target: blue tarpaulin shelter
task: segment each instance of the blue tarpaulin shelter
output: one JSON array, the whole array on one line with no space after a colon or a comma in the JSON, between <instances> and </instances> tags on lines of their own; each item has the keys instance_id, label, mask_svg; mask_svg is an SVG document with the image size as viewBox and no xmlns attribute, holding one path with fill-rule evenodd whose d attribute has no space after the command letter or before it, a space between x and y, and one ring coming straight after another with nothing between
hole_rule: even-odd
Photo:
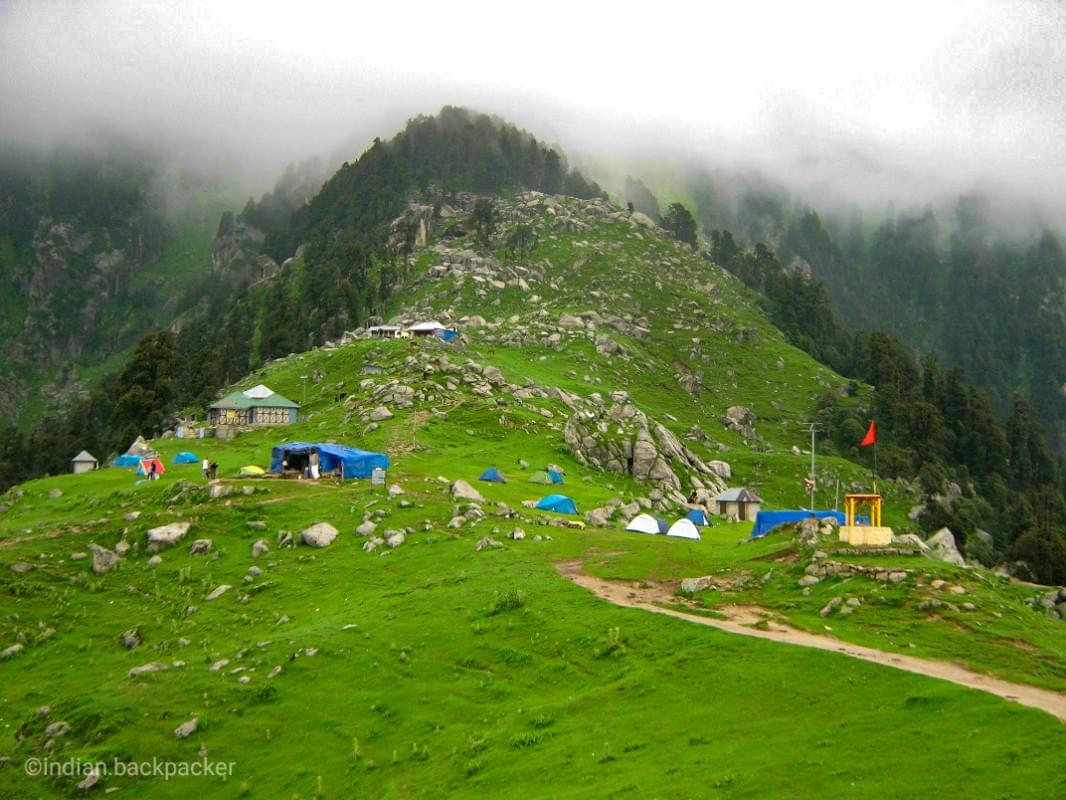
<instances>
[{"instance_id":1,"label":"blue tarpaulin shelter","mask_svg":"<svg viewBox=\"0 0 1066 800\"><path fill-rule=\"evenodd\" d=\"M124 454L115 459L112 463L113 466L118 467L138 467L143 457L130 454Z\"/></svg>"},{"instance_id":2,"label":"blue tarpaulin shelter","mask_svg":"<svg viewBox=\"0 0 1066 800\"><path fill-rule=\"evenodd\" d=\"M548 469L547 473L553 484L563 484L563 475L559 472L553 469Z\"/></svg>"},{"instance_id":3,"label":"blue tarpaulin shelter","mask_svg":"<svg viewBox=\"0 0 1066 800\"><path fill-rule=\"evenodd\" d=\"M501 483L506 483L506 479L501 474L496 467L490 467L481 474L480 479L482 481Z\"/></svg>"},{"instance_id":4,"label":"blue tarpaulin shelter","mask_svg":"<svg viewBox=\"0 0 1066 800\"><path fill-rule=\"evenodd\" d=\"M686 518L698 526L710 527L711 523L703 509L691 509L686 515Z\"/></svg>"},{"instance_id":5,"label":"blue tarpaulin shelter","mask_svg":"<svg viewBox=\"0 0 1066 800\"><path fill-rule=\"evenodd\" d=\"M290 464L306 462L312 451L317 451L319 455L319 466L322 473L327 473L342 469L343 478L349 479L370 477L373 468L388 469L389 461L387 454L361 450L343 445L327 443L310 443L296 442L272 447L270 472L279 473L283 471L283 462L287 460Z\"/></svg>"},{"instance_id":6,"label":"blue tarpaulin shelter","mask_svg":"<svg viewBox=\"0 0 1066 800\"><path fill-rule=\"evenodd\" d=\"M446 342L451 342L460 336L459 335L458 331L451 329L443 329L438 332L437 335Z\"/></svg>"},{"instance_id":7,"label":"blue tarpaulin shelter","mask_svg":"<svg viewBox=\"0 0 1066 800\"><path fill-rule=\"evenodd\" d=\"M775 528L784 524L801 522L813 515L822 520L833 517L841 526L846 522L843 512L833 511L785 510L787 511L761 511L757 514L751 535L753 539L760 538L768 534ZM856 521L860 524L869 524L868 518L857 517Z\"/></svg>"},{"instance_id":8,"label":"blue tarpaulin shelter","mask_svg":"<svg viewBox=\"0 0 1066 800\"><path fill-rule=\"evenodd\" d=\"M199 458L194 453L187 451L182 451L175 456L172 463L175 464L194 464L199 462Z\"/></svg>"},{"instance_id":9,"label":"blue tarpaulin shelter","mask_svg":"<svg viewBox=\"0 0 1066 800\"><path fill-rule=\"evenodd\" d=\"M536 508L542 510L552 511L560 513L576 515L578 512L575 503L571 498L558 494L553 494L545 497L537 503Z\"/></svg>"}]
</instances>

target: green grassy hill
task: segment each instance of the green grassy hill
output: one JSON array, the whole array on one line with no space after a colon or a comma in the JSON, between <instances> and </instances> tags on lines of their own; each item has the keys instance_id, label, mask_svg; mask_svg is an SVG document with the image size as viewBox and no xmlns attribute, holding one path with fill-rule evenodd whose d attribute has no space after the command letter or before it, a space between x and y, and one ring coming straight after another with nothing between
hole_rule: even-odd
<instances>
[{"instance_id":1,"label":"green grassy hill","mask_svg":"<svg viewBox=\"0 0 1066 800\"><path fill-rule=\"evenodd\" d=\"M1047 591L918 556L829 554L834 561L879 565L907 575L897 584L862 575L827 576L809 588L798 584L814 554L785 530L748 544L749 524L716 522L699 543L623 532L625 512L581 530L523 504L556 490L570 495L581 512L633 502L675 519L689 490L724 482L698 465L728 462L732 484L756 488L771 509L799 506L809 462L803 428L819 392L845 392L847 382L785 343L738 281L606 203L523 195L505 203L493 255L447 235L459 223L442 220L407 265L389 313L399 320L438 319L463 331L463 342L348 340L272 362L236 388L262 383L303 404L299 424L221 440L155 441L169 469L160 482L141 482L121 468L30 482L0 498L1 649L0 786L8 797L70 796L83 775L27 776L26 760L139 763L149 760L233 763L228 778L103 775L92 790L164 797L611 797L798 798L914 796L1044 798L1066 794L1060 759L1066 732L1054 716L955 685L848 658L741 637L605 602L559 574L556 563L582 558L587 572L607 579L673 586L683 578L712 575L719 588L695 595L707 615L726 605L756 606L796 627L894 651L964 663L975 671L1066 692L1066 625L1039 606ZM392 492L363 481L336 483L237 478L242 465L268 465L271 445L285 441L335 441L390 453ZM566 436L579 423L603 449L637 436L642 414L678 487L599 469ZM868 485L868 473L842 458L820 458L820 507L831 505L832 488ZM882 481L887 521L904 534L913 497L906 485ZM340 531L328 548L278 545L316 521ZM148 553L146 530L181 520L191 525L178 545ZM197 466L172 466L172 456L186 448L219 462L221 481L208 487ZM550 462L566 469L562 488L530 484L527 477ZM90 544L126 552L114 568L95 575ZM520 223L533 227L536 246L508 255L505 241ZM485 498L476 504L453 498L449 486L462 478ZM754 430L722 422L736 405L752 411ZM510 480L501 486L476 480L493 464ZM688 451L671 457L657 422ZM859 601L819 615L836 597ZM136 628L140 644L130 650L122 635ZM174 731L194 718L196 730L182 739ZM862 386L847 402L865 403L870 389Z\"/></svg>"}]
</instances>

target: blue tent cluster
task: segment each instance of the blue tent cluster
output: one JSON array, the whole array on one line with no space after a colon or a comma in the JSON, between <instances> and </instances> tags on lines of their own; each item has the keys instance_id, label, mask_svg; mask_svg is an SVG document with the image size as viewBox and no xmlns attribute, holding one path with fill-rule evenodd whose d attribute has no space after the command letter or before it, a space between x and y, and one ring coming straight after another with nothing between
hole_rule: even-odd
<instances>
[{"instance_id":1,"label":"blue tent cluster","mask_svg":"<svg viewBox=\"0 0 1066 800\"><path fill-rule=\"evenodd\" d=\"M343 445L328 443L311 443L297 442L272 447L270 472L279 473L283 472L283 462L294 457L309 456L312 451L317 451L319 455L319 465L322 472L326 473L341 470L344 477L349 479L370 477L374 468L388 469L389 461L387 454L357 449Z\"/></svg>"}]
</instances>

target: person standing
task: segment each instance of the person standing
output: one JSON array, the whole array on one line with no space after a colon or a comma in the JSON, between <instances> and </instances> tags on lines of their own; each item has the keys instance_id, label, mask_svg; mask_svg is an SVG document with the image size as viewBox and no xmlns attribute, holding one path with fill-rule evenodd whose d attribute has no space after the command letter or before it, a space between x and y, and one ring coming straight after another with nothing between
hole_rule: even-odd
<instances>
[{"instance_id":1,"label":"person standing","mask_svg":"<svg viewBox=\"0 0 1066 800\"><path fill-rule=\"evenodd\" d=\"M154 481L158 479L157 472L157 461L153 459L150 464L149 479L150 481Z\"/></svg>"},{"instance_id":2,"label":"person standing","mask_svg":"<svg viewBox=\"0 0 1066 800\"><path fill-rule=\"evenodd\" d=\"M204 458L202 462L202 469L203 477L206 481L209 477L210 467L210 462L208 458Z\"/></svg>"}]
</instances>

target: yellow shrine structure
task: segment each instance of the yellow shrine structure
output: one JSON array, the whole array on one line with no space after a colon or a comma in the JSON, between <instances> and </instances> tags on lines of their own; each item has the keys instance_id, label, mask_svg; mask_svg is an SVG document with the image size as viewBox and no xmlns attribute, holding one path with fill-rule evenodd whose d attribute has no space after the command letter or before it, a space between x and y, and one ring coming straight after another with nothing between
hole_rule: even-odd
<instances>
[{"instance_id":1,"label":"yellow shrine structure","mask_svg":"<svg viewBox=\"0 0 1066 800\"><path fill-rule=\"evenodd\" d=\"M874 546L888 545L892 542L893 532L891 528L882 526L881 516L882 500L880 494L846 494L845 499L845 524L839 528L839 540L853 545ZM868 509L870 525L857 525L857 513L863 509Z\"/></svg>"}]
</instances>

